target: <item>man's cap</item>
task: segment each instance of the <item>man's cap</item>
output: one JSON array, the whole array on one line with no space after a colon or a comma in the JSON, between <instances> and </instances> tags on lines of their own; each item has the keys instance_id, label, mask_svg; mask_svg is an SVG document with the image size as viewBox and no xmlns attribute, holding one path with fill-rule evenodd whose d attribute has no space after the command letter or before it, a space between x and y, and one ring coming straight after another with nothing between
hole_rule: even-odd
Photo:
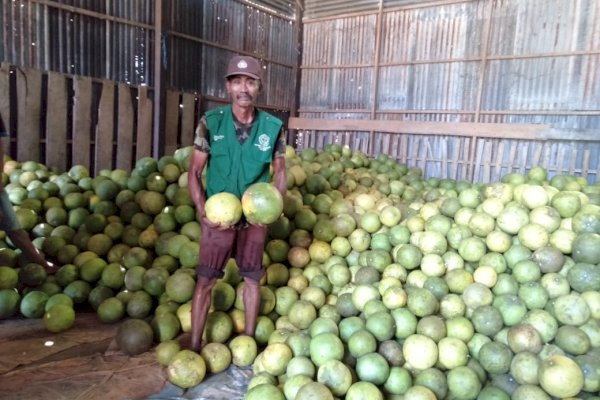
<instances>
[{"instance_id":1,"label":"man's cap","mask_svg":"<svg viewBox=\"0 0 600 400\"><path fill-rule=\"evenodd\" d=\"M251 77L251 78L261 80L261 67L257 59L249 56L235 56L230 59L227 69L227 72L224 78L228 78L235 75L243 75Z\"/></svg>"}]
</instances>

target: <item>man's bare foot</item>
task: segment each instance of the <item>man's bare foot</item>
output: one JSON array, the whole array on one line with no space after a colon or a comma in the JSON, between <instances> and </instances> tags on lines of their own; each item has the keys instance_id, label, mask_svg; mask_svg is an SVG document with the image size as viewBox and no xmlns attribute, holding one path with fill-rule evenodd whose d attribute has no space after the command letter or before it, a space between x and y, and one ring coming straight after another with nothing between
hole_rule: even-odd
<instances>
[{"instance_id":1,"label":"man's bare foot","mask_svg":"<svg viewBox=\"0 0 600 400\"><path fill-rule=\"evenodd\" d=\"M182 348L186 348L199 353L205 343L204 341L200 340L195 340L197 341L192 340L191 334L189 333L183 333L183 334L179 336L178 340L180 345Z\"/></svg>"}]
</instances>

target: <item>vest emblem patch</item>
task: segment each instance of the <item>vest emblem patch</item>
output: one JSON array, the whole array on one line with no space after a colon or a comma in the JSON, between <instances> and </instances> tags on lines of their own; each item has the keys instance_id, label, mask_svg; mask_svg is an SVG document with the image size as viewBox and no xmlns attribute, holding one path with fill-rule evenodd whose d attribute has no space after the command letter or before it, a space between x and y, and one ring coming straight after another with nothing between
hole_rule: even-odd
<instances>
[{"instance_id":1,"label":"vest emblem patch","mask_svg":"<svg viewBox=\"0 0 600 400\"><path fill-rule=\"evenodd\" d=\"M255 143L255 146L257 146L259 150L264 151L268 151L271 147L269 144L269 136L265 134L261 134L258 138L258 143Z\"/></svg>"},{"instance_id":2,"label":"vest emblem patch","mask_svg":"<svg viewBox=\"0 0 600 400\"><path fill-rule=\"evenodd\" d=\"M213 135L213 140L216 141L217 141L221 140L225 138L224 135L215 135L214 137Z\"/></svg>"}]
</instances>

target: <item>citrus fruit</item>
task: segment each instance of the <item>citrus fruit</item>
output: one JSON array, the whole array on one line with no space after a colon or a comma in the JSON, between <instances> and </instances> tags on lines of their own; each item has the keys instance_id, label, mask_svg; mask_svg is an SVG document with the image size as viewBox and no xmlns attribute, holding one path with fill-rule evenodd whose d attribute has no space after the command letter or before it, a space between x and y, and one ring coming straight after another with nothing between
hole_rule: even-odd
<instances>
[{"instance_id":1,"label":"citrus fruit","mask_svg":"<svg viewBox=\"0 0 600 400\"><path fill-rule=\"evenodd\" d=\"M238 367L242 367L251 365L254 361L257 355L257 345L255 340L253 337L245 335L240 335L235 337L229 342L228 346L231 351L232 359L232 363Z\"/></svg>"},{"instance_id":2,"label":"citrus fruit","mask_svg":"<svg viewBox=\"0 0 600 400\"><path fill-rule=\"evenodd\" d=\"M99 305L96 311L98 316L99 320L105 323L113 323L118 321L122 319L125 315L125 306L123 302L116 297L110 297L103 300Z\"/></svg>"},{"instance_id":3,"label":"citrus fruit","mask_svg":"<svg viewBox=\"0 0 600 400\"><path fill-rule=\"evenodd\" d=\"M195 285L195 279L188 274L182 273L175 273L167 278L165 285L165 292L169 298L176 302L181 303L185 303L191 299L194 291Z\"/></svg>"},{"instance_id":4,"label":"citrus fruit","mask_svg":"<svg viewBox=\"0 0 600 400\"><path fill-rule=\"evenodd\" d=\"M233 194L226 192L222 192L213 195L206 200L205 207L206 218L213 223L228 226L235 225L240 219L242 215L242 208L240 200Z\"/></svg>"},{"instance_id":5,"label":"citrus fruit","mask_svg":"<svg viewBox=\"0 0 600 400\"><path fill-rule=\"evenodd\" d=\"M144 320L135 318L124 320L119 327L115 338L120 350L129 355L136 355L147 351L151 346L153 342L153 331L151 325Z\"/></svg>"},{"instance_id":6,"label":"citrus fruit","mask_svg":"<svg viewBox=\"0 0 600 400\"><path fill-rule=\"evenodd\" d=\"M552 396L559 398L564 398L576 396L580 392L583 387L584 381L584 376L580 368L576 362L565 356L559 355L552 355L543 360L538 373L539 384L546 392Z\"/></svg>"},{"instance_id":7,"label":"citrus fruit","mask_svg":"<svg viewBox=\"0 0 600 400\"><path fill-rule=\"evenodd\" d=\"M455 398L474 399L481 390L481 383L475 371L467 366L459 366L449 371L447 375L447 381L449 394Z\"/></svg>"},{"instance_id":8,"label":"citrus fruit","mask_svg":"<svg viewBox=\"0 0 600 400\"><path fill-rule=\"evenodd\" d=\"M384 398L383 394L376 385L370 382L363 381L359 381L353 383L350 387L346 393L345 400L362 400L366 399L373 400L383 400Z\"/></svg>"},{"instance_id":9,"label":"citrus fruit","mask_svg":"<svg viewBox=\"0 0 600 400\"><path fill-rule=\"evenodd\" d=\"M71 328L75 322L76 316L73 307L65 304L56 304L48 309L43 316L44 327L49 331L55 333L61 332Z\"/></svg>"},{"instance_id":10,"label":"citrus fruit","mask_svg":"<svg viewBox=\"0 0 600 400\"><path fill-rule=\"evenodd\" d=\"M184 349L175 354L171 359L167 367L168 378L170 382L182 388L190 388L195 386L202 382L206 373L206 364L201 355L190 350Z\"/></svg>"},{"instance_id":11,"label":"citrus fruit","mask_svg":"<svg viewBox=\"0 0 600 400\"><path fill-rule=\"evenodd\" d=\"M33 290L26 293L21 300L20 307L20 311L23 316L27 318L40 318L44 315L45 309L45 305L49 297L47 293L37 290Z\"/></svg>"},{"instance_id":12,"label":"citrus fruit","mask_svg":"<svg viewBox=\"0 0 600 400\"><path fill-rule=\"evenodd\" d=\"M158 342L162 342L166 340L171 340L175 338L180 332L181 326L180 322L177 316L173 313L167 312L163 312L165 313L155 314L150 323L154 333L154 339Z\"/></svg>"},{"instance_id":13,"label":"citrus fruit","mask_svg":"<svg viewBox=\"0 0 600 400\"><path fill-rule=\"evenodd\" d=\"M317 367L319 367L329 360L335 359L336 360L342 360L344 353L344 347L340 338L334 334L330 333L322 333L312 338L310 345L310 355L312 360Z\"/></svg>"},{"instance_id":14,"label":"citrus fruit","mask_svg":"<svg viewBox=\"0 0 600 400\"><path fill-rule=\"evenodd\" d=\"M11 289L15 288L18 282L19 276L17 270L13 268L6 266L0 266L0 290L5 289Z\"/></svg>"},{"instance_id":15,"label":"citrus fruit","mask_svg":"<svg viewBox=\"0 0 600 400\"><path fill-rule=\"evenodd\" d=\"M243 214L250 223L269 224L275 222L279 217L283 210L283 198L277 189L271 184L263 182L259 182L248 187L242 196L241 202Z\"/></svg>"},{"instance_id":16,"label":"citrus fruit","mask_svg":"<svg viewBox=\"0 0 600 400\"><path fill-rule=\"evenodd\" d=\"M19 302L21 298L20 293L15 289L0 289L0 320L8 318L12 316L16 313L19 308Z\"/></svg>"}]
</instances>

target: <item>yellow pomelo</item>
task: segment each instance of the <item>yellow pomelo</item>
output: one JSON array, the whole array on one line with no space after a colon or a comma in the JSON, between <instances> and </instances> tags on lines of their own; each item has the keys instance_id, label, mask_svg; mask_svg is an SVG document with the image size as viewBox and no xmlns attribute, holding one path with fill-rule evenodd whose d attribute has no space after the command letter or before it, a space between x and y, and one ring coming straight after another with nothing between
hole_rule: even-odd
<instances>
[{"instance_id":1,"label":"yellow pomelo","mask_svg":"<svg viewBox=\"0 0 600 400\"><path fill-rule=\"evenodd\" d=\"M565 356L559 355L552 355L543 360L540 368L538 372L538 376L540 385L546 392L552 396L560 398L564 398L576 396L580 392L583 387L584 381L584 376L580 368L576 362Z\"/></svg>"},{"instance_id":2,"label":"yellow pomelo","mask_svg":"<svg viewBox=\"0 0 600 400\"><path fill-rule=\"evenodd\" d=\"M227 226L235 225L240 219L242 215L242 208L240 200L233 194L226 192L223 192L212 195L206 202L205 209L207 219L216 224L221 224Z\"/></svg>"}]
</instances>

